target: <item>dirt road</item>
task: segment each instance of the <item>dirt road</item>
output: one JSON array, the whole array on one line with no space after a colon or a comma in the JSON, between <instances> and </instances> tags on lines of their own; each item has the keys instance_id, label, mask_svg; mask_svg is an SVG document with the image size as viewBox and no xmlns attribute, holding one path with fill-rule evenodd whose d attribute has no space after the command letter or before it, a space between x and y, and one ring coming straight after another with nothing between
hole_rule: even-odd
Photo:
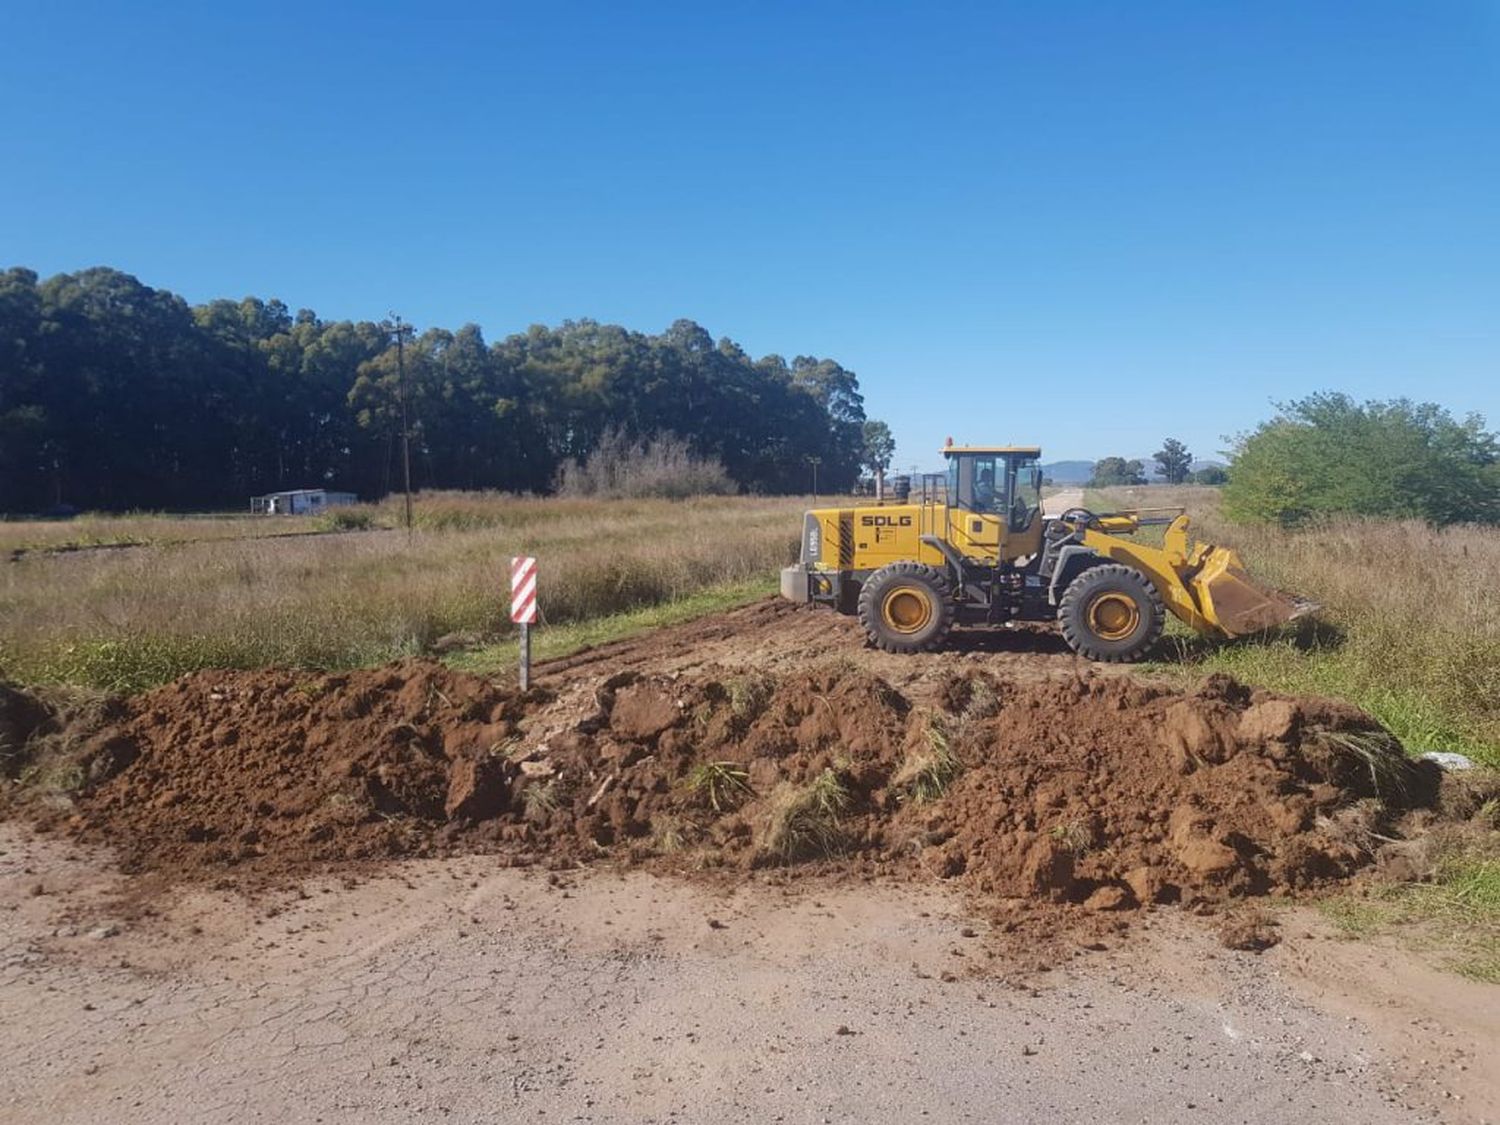
<instances>
[{"instance_id":1,"label":"dirt road","mask_svg":"<svg viewBox=\"0 0 1500 1125\"><path fill-rule=\"evenodd\" d=\"M1044 515L1055 517L1074 507L1083 507L1084 493L1081 488L1069 488L1044 499L1043 506Z\"/></svg>"},{"instance_id":2,"label":"dirt road","mask_svg":"<svg viewBox=\"0 0 1500 1125\"><path fill-rule=\"evenodd\" d=\"M1035 978L1010 974L957 900L941 891L890 886L841 889L757 883L720 891L642 874L591 873L561 877L505 870L482 858L411 863L353 888L324 883L260 904L203 889L164 900L160 914L117 927L109 897L121 888L97 863L5 828L0 836L0 989L7 1017L0 1026L0 1116L11 1122L471 1121L724 1122L1100 1121L1287 1122L1330 1118L1374 1122L1493 1119L1496 1092L1483 1075L1497 1020L1471 990L1395 954L1330 941L1312 919L1288 915L1288 942L1264 955L1225 952L1194 920L1165 912L1127 941Z\"/></svg>"}]
</instances>

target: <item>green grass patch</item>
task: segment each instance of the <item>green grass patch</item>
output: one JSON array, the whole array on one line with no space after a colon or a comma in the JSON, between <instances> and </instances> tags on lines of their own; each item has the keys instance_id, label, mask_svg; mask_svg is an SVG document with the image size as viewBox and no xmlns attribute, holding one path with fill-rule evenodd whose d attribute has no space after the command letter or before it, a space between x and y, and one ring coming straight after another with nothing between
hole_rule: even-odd
<instances>
[{"instance_id":1,"label":"green grass patch","mask_svg":"<svg viewBox=\"0 0 1500 1125\"><path fill-rule=\"evenodd\" d=\"M1447 966L1465 977L1500 985L1500 842L1500 834L1493 834L1488 849L1469 849L1441 858L1430 881L1389 887L1361 897L1341 896L1321 903L1321 912L1346 935L1355 938L1390 936L1410 947L1437 954Z\"/></svg>"},{"instance_id":2,"label":"green grass patch","mask_svg":"<svg viewBox=\"0 0 1500 1125\"><path fill-rule=\"evenodd\" d=\"M776 592L776 581L767 579L717 585L671 601L638 609L560 625L537 627L533 633L533 659L537 661L562 657L584 649L630 638L660 627L682 623L699 617L744 605ZM492 674L514 670L518 659L516 638L512 636L503 642L453 654L445 658L445 663L458 670L480 674Z\"/></svg>"}]
</instances>

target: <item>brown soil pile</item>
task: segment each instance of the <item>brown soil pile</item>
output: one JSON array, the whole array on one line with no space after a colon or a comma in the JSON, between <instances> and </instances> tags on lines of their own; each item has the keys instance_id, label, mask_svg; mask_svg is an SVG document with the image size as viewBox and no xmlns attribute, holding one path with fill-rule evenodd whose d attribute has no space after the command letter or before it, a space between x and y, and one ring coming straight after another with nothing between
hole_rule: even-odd
<instances>
[{"instance_id":1,"label":"brown soil pile","mask_svg":"<svg viewBox=\"0 0 1500 1125\"><path fill-rule=\"evenodd\" d=\"M1397 812L1432 801L1435 771L1409 763L1371 718L1341 703L1273 697L1216 677L1192 695L1112 676L1018 684L981 673L948 679L936 699L912 701L869 673L836 664L779 679L728 675L678 679L625 673L603 682L583 709L538 690L525 696L431 663L320 677L280 671L202 673L126 702L123 717L90 736L71 812L43 817L43 825L116 848L127 867L185 878L230 874L276 879L377 857L480 851L561 867L601 859L700 870L817 864L820 870L956 878L991 899L1080 904L1092 913L1174 901L1190 905L1304 890L1344 878L1371 861L1373 837Z\"/></svg>"},{"instance_id":2,"label":"brown soil pile","mask_svg":"<svg viewBox=\"0 0 1500 1125\"><path fill-rule=\"evenodd\" d=\"M46 731L52 720L51 712L42 702L19 688L0 680L0 778L16 778L23 767L29 741L35 736Z\"/></svg>"}]
</instances>

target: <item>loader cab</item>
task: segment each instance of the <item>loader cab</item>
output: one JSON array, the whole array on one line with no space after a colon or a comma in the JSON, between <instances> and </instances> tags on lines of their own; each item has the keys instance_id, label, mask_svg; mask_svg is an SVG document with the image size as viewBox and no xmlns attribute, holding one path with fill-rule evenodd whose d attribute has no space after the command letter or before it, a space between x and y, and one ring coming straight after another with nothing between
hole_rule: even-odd
<instances>
[{"instance_id":1,"label":"loader cab","mask_svg":"<svg viewBox=\"0 0 1500 1125\"><path fill-rule=\"evenodd\" d=\"M1040 545L1042 526L1040 449L1035 447L961 447L950 444L943 451L947 461L946 499L949 509L950 539L965 555L1008 561L1036 552Z\"/></svg>"}]
</instances>

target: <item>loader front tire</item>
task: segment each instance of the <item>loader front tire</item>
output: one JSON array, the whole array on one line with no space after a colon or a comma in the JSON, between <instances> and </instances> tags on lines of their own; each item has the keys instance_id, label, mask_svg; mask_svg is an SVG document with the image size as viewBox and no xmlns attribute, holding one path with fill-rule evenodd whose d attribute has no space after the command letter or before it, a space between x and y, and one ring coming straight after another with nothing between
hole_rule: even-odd
<instances>
[{"instance_id":1,"label":"loader front tire","mask_svg":"<svg viewBox=\"0 0 1500 1125\"><path fill-rule=\"evenodd\" d=\"M1165 622L1165 607L1152 582L1139 571L1121 564L1104 564L1091 567L1079 574L1067 588L1059 605L1058 618L1063 638L1076 653L1093 661L1127 663L1141 659L1161 635Z\"/></svg>"},{"instance_id":2,"label":"loader front tire","mask_svg":"<svg viewBox=\"0 0 1500 1125\"><path fill-rule=\"evenodd\" d=\"M858 605L858 617L872 644L888 652L905 654L936 649L943 643L953 623L954 604L946 576L936 568L913 562L897 562L877 570L861 587Z\"/></svg>"}]
</instances>

